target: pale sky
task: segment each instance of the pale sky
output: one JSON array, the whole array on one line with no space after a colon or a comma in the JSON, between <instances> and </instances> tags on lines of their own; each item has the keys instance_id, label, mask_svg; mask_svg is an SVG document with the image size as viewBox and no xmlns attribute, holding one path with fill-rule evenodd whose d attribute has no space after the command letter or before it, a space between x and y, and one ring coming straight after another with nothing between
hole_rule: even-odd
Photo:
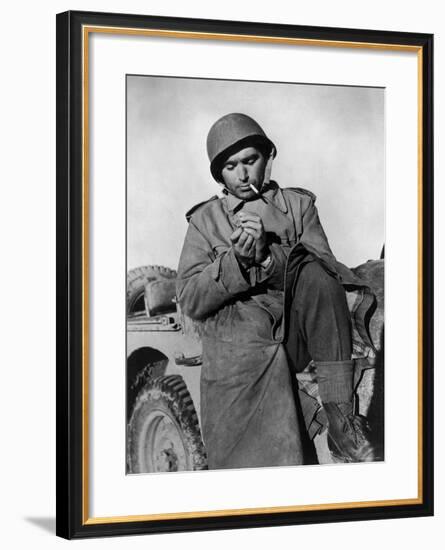
<instances>
[{"instance_id":1,"label":"pale sky","mask_svg":"<svg viewBox=\"0 0 445 550\"><path fill-rule=\"evenodd\" d=\"M220 193L220 188L210 174L206 148L206 137L211 125L220 117L231 112L242 112L254 118L276 145L278 153L273 166L272 177L282 187L303 187L315 193L321 221L333 251L339 261L353 267L369 259L378 259L384 240L384 89L285 83L274 83L138 76L127 76L127 268L156 264L176 269L187 225L184 213L194 205Z\"/></svg>"}]
</instances>

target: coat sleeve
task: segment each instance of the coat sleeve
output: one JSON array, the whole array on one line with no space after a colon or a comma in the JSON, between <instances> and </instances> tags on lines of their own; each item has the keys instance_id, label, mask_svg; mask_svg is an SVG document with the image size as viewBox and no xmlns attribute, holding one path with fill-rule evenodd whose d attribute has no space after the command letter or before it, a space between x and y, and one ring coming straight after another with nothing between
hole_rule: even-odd
<instances>
[{"instance_id":1,"label":"coat sleeve","mask_svg":"<svg viewBox=\"0 0 445 550\"><path fill-rule=\"evenodd\" d=\"M276 243L271 243L269 246L272 262L266 268L256 267L256 283L266 283L268 287L277 290L284 290L284 280L287 258L289 250Z\"/></svg>"},{"instance_id":2,"label":"coat sleeve","mask_svg":"<svg viewBox=\"0 0 445 550\"><path fill-rule=\"evenodd\" d=\"M207 240L194 223L192 218L189 224L179 262L177 281L177 298L182 311L191 318L197 320L203 319L216 311L239 294L250 289L250 281L244 275L236 259L233 248L229 248L221 253L215 258L211 247Z\"/></svg>"},{"instance_id":3,"label":"coat sleeve","mask_svg":"<svg viewBox=\"0 0 445 550\"><path fill-rule=\"evenodd\" d=\"M302 218L302 225L303 231L300 237L300 243L309 251L329 265L334 264L336 260L329 245L328 240L319 219L318 211L315 205L315 200L312 198L308 198L309 204L305 209Z\"/></svg>"}]
</instances>

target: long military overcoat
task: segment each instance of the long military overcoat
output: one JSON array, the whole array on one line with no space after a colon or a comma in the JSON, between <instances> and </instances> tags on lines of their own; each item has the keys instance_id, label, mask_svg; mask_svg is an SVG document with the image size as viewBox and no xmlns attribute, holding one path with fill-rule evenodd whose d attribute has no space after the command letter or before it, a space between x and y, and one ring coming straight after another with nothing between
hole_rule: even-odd
<instances>
[{"instance_id":1,"label":"long military overcoat","mask_svg":"<svg viewBox=\"0 0 445 550\"><path fill-rule=\"evenodd\" d=\"M192 210L178 268L177 295L181 310L199 323L203 346L203 363L201 377L201 427L210 469L289 465L301 464L303 460L294 394L291 383L289 367L283 343L286 336L286 294L290 292L294 272L305 252L315 255L325 268L335 275L348 292L359 289L360 295L352 312L361 337L366 341L365 316L372 302L368 300L366 285L345 266L337 261L332 253L318 216L314 195L307 190L280 187L273 181L262 197L247 203L231 195L220 198L215 197ZM270 247L272 260L267 268L253 267L246 272L238 264L229 237L239 225L238 213L242 210L261 215Z\"/></svg>"}]
</instances>

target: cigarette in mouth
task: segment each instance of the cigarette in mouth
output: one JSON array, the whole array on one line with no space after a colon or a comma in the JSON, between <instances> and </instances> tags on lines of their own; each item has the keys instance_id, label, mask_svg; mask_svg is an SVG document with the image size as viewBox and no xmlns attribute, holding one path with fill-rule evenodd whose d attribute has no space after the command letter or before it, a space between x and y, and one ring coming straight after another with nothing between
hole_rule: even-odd
<instances>
[{"instance_id":1,"label":"cigarette in mouth","mask_svg":"<svg viewBox=\"0 0 445 550\"><path fill-rule=\"evenodd\" d=\"M249 184L249 186L258 196L259 192L253 185L254 184Z\"/></svg>"}]
</instances>

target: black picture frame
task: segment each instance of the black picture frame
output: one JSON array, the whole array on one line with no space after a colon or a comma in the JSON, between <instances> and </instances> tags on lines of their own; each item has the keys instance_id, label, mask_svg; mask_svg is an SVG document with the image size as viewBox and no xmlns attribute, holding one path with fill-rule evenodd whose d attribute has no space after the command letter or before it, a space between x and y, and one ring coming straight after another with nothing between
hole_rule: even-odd
<instances>
[{"instance_id":1,"label":"black picture frame","mask_svg":"<svg viewBox=\"0 0 445 550\"><path fill-rule=\"evenodd\" d=\"M257 527L422 516L433 515L433 35L429 34L239 22L71 11L57 15L56 57L57 73L57 363L57 535L68 539L106 536ZM82 194L84 132L83 125L83 33L86 26L161 30L246 36L276 37L382 45L398 45L415 47L421 60L422 74L421 90L422 94L421 151L422 162L421 181L422 222L419 228L423 255L421 273L422 287L420 293L422 328L421 356L422 390L420 402L422 445L421 493L416 503L364 507L293 511L237 515L218 515L214 517L190 517L147 520L96 521L88 517L88 500L83 469L83 455L85 443L83 408L84 385L83 370L84 332L88 305L85 299L82 257L85 253L83 234L85 210L88 206Z\"/></svg>"}]
</instances>

